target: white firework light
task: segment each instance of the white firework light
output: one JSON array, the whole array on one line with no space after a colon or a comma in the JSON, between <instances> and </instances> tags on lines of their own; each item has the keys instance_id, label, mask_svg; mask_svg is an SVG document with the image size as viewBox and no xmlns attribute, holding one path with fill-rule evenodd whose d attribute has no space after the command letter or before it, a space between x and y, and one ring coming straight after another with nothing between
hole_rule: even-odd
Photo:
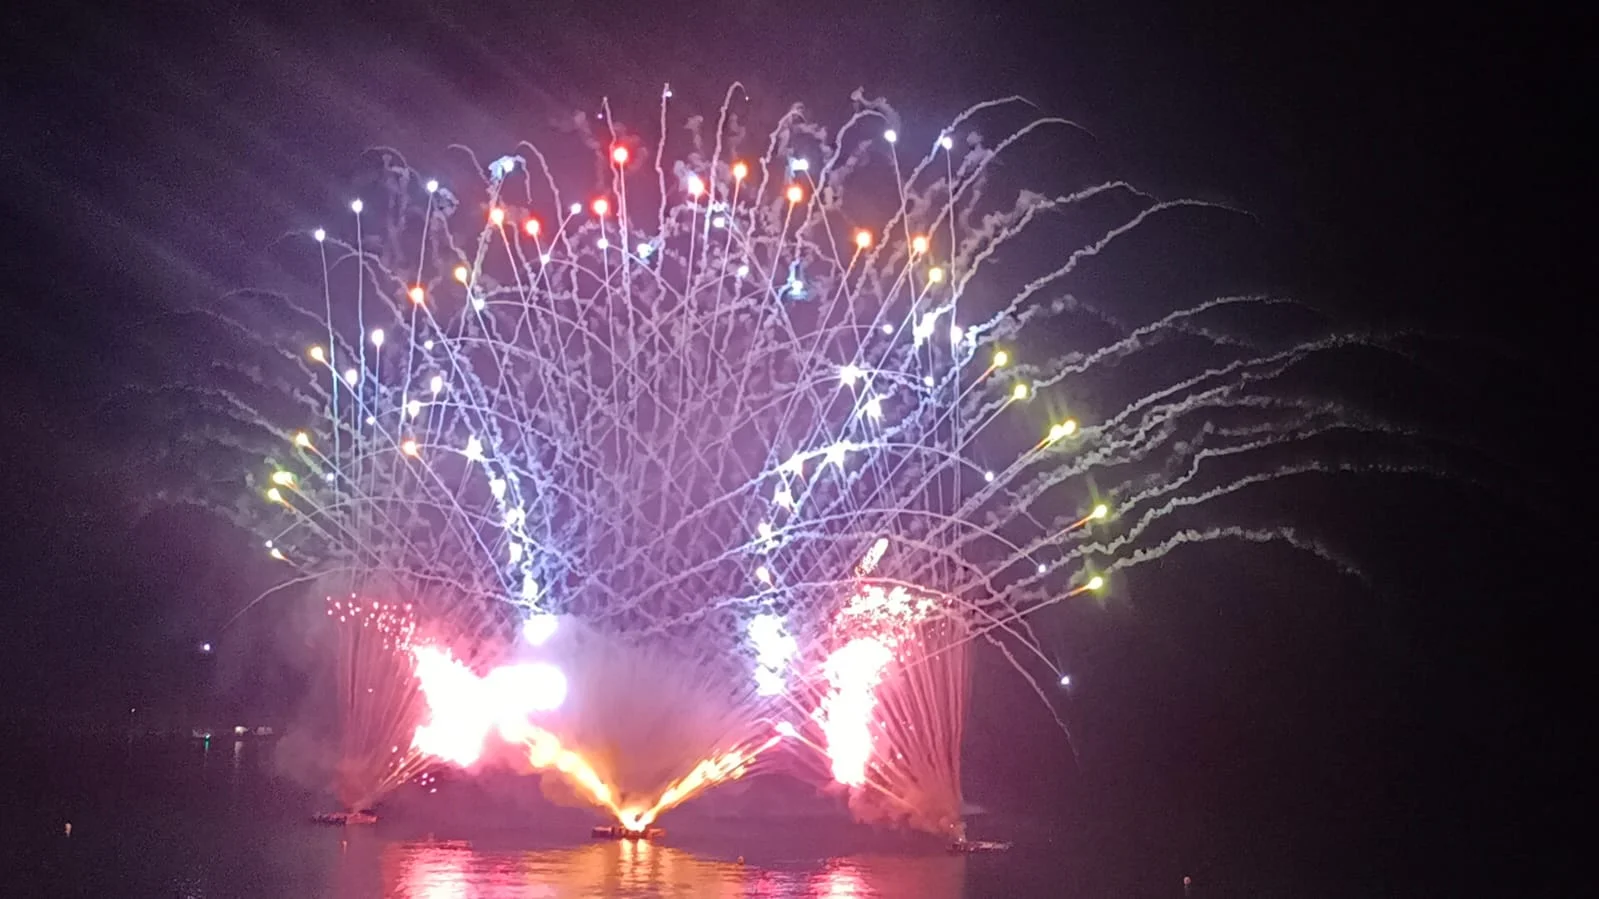
<instances>
[{"instance_id":1,"label":"white firework light","mask_svg":"<svg viewBox=\"0 0 1599 899\"><path fill-rule=\"evenodd\" d=\"M237 391L217 392L232 416L267 426L285 446L264 474L266 504L241 514L269 537L268 552L305 576L378 574L468 610L514 610L529 645L560 647L569 620L593 635L571 645L614 646L703 670L690 679L721 704L685 750L664 807L747 768L783 734L827 752L836 778L895 817L934 831L957 827L966 646L977 637L1042 660L1026 617L1181 545L1218 539L1280 540L1337 561L1294 531L1219 525L1183 530L1170 516L1274 477L1342 467L1310 459L1217 478L1201 466L1341 429L1385 429L1334 404L1285 392L1278 377L1306 358L1360 341L1343 335L1266 347L1226 333L1210 319L1267 297L1222 298L1170 314L1096 345L1064 351L1085 308L1064 293L1077 267L1152 217L1191 201L1156 201L1120 182L998 201L994 161L1062 120L1032 120L993 143L978 136L977 123L1027 108L1017 99L978 104L916 147L887 105L855 95L856 112L836 131L817 126L796 106L756 141L733 113L735 86L712 123L693 119L680 147L668 140L668 91L653 147L603 121L589 132L600 178L573 184L551 174L561 153L526 144L480 168L481 183L440 183L385 154L381 191L353 203L346 219L306 237L321 259L325 293L283 302L303 328L292 381L250 374L262 388L291 383L303 421L270 420ZM584 747L562 762L572 740L557 713L512 735L624 821L648 824L650 796L625 806ZM1201 347L1181 374L1163 357L1163 384L1123 400L1107 374L1177 340ZM1073 250L1018 250L1024 235L1077 214L1094 221L1120 215ZM568 669L570 704L585 702L585 680Z\"/></svg>"}]
</instances>

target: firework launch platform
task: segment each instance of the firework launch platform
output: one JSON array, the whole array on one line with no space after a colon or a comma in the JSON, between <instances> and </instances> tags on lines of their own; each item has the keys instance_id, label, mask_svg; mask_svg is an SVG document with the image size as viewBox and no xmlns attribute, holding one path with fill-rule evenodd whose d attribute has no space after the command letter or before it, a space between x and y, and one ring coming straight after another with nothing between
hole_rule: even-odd
<instances>
[{"instance_id":1,"label":"firework launch platform","mask_svg":"<svg viewBox=\"0 0 1599 899\"><path fill-rule=\"evenodd\" d=\"M1007 841L989 841L960 839L952 842L948 850L952 853L968 853L1002 851L1010 850L1012 843Z\"/></svg>"},{"instance_id":2,"label":"firework launch platform","mask_svg":"<svg viewBox=\"0 0 1599 899\"><path fill-rule=\"evenodd\" d=\"M364 825L372 825L377 823L378 818L371 811L354 811L332 812L318 814L311 817L314 823L333 826Z\"/></svg>"},{"instance_id":3,"label":"firework launch platform","mask_svg":"<svg viewBox=\"0 0 1599 899\"><path fill-rule=\"evenodd\" d=\"M591 836L596 839L635 840L652 840L664 837L665 831L662 827L648 826L641 830L631 830L619 825L605 825L595 826L591 832Z\"/></svg>"}]
</instances>

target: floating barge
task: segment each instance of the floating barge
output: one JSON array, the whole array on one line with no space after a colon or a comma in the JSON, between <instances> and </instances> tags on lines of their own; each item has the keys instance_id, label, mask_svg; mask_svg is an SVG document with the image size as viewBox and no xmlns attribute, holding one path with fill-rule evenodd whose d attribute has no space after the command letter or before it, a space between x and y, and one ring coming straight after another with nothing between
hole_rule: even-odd
<instances>
[{"instance_id":1,"label":"floating barge","mask_svg":"<svg viewBox=\"0 0 1599 899\"><path fill-rule=\"evenodd\" d=\"M378 817L370 811L357 811L333 812L314 815L311 820L317 824L332 826L369 825L377 824Z\"/></svg>"},{"instance_id":2,"label":"floating barge","mask_svg":"<svg viewBox=\"0 0 1599 899\"><path fill-rule=\"evenodd\" d=\"M960 839L952 842L949 847L950 853L969 853L1003 851L1009 850L1013 844L1008 841L989 841Z\"/></svg>"},{"instance_id":3,"label":"floating barge","mask_svg":"<svg viewBox=\"0 0 1599 899\"><path fill-rule=\"evenodd\" d=\"M652 840L664 837L665 829L654 826L648 826L640 830L630 830L621 825L596 825L590 833L593 839L638 840Z\"/></svg>"}]
</instances>

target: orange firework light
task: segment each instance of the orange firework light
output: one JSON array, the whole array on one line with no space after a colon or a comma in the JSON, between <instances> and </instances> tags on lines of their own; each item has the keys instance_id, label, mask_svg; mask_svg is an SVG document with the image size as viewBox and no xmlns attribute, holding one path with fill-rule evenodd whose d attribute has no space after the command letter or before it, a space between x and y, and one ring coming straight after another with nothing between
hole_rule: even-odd
<instances>
[{"instance_id":1,"label":"orange firework light","mask_svg":"<svg viewBox=\"0 0 1599 899\"><path fill-rule=\"evenodd\" d=\"M630 804L624 808L618 802L618 793L580 753L564 748L558 737L546 730L527 723L519 736L527 749L529 763L537 770L555 769L596 805L609 811L626 830L640 833L655 822L660 815L714 785L739 778L760 755L780 741L781 737L775 735L756 746L735 749L701 761L685 776L673 782L648 806Z\"/></svg>"},{"instance_id":2,"label":"orange firework light","mask_svg":"<svg viewBox=\"0 0 1599 899\"><path fill-rule=\"evenodd\" d=\"M530 766L536 771L555 771L585 801L610 813L628 831L642 832L663 813L717 784L741 777L762 754L781 740L777 734L761 741L751 739L697 761L685 774L639 801L611 782L588 756L566 744L553 722L535 724L532 719L537 713L553 711L564 697L565 681L560 679L560 697L556 696L549 679L532 677L540 667L554 672L553 666L521 664L500 666L481 676L443 650L429 646L414 649L417 676L429 707L428 720L416 728L413 745L417 751L463 767L471 767L481 760L488 738L496 736L505 743L521 747Z\"/></svg>"}]
</instances>

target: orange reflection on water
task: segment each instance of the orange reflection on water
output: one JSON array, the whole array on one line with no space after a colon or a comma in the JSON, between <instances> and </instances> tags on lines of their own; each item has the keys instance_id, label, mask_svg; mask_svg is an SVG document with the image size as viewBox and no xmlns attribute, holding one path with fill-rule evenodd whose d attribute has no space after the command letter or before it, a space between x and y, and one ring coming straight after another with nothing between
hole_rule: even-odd
<instances>
[{"instance_id":1,"label":"orange reflection on water","mask_svg":"<svg viewBox=\"0 0 1599 899\"><path fill-rule=\"evenodd\" d=\"M465 899L469 894L469 874L474 854L469 844L462 842L411 844L397 844L384 853L385 882L384 895L412 897L416 899Z\"/></svg>"},{"instance_id":2,"label":"orange reflection on water","mask_svg":"<svg viewBox=\"0 0 1599 899\"><path fill-rule=\"evenodd\" d=\"M712 899L886 899L904 896L919 899L958 899L962 894L965 877L965 857L871 855L802 863L787 861L773 868L699 856L681 849L644 841L601 841L568 848L497 850L456 842L391 843L382 850L382 895L388 899L563 899L567 897L613 897L632 899L647 897L708 897Z\"/></svg>"},{"instance_id":3,"label":"orange reflection on water","mask_svg":"<svg viewBox=\"0 0 1599 899\"><path fill-rule=\"evenodd\" d=\"M745 872L743 866L695 857L683 851L640 841L602 841L574 848L503 851L479 849L466 842L392 844L384 851L384 896L393 899L507 899L604 896L627 897L668 896L742 897Z\"/></svg>"},{"instance_id":4,"label":"orange reflection on water","mask_svg":"<svg viewBox=\"0 0 1599 899\"><path fill-rule=\"evenodd\" d=\"M811 894L818 899L863 899L876 894L869 890L864 880L854 869L842 867L835 867L827 870L813 884L816 888Z\"/></svg>"},{"instance_id":5,"label":"orange reflection on water","mask_svg":"<svg viewBox=\"0 0 1599 899\"><path fill-rule=\"evenodd\" d=\"M962 856L938 855L903 856L871 855L830 860L826 868L811 875L803 890L778 895L801 897L805 899L893 899L900 896L922 899L960 899L964 891L966 859Z\"/></svg>"}]
</instances>

